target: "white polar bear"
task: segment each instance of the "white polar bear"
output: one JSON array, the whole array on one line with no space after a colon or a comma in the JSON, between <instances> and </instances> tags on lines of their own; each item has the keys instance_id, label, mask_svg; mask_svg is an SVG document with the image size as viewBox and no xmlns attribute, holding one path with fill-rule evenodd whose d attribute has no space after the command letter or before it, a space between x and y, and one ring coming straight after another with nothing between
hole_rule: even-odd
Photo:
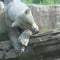
<instances>
[{"instance_id":1,"label":"white polar bear","mask_svg":"<svg viewBox=\"0 0 60 60\"><path fill-rule=\"evenodd\" d=\"M7 9L1 14L1 16L0 16L0 20L2 20L2 22L5 21L4 24L1 26L4 27L3 31L4 30L4 32L7 31L9 33L9 38L10 38L10 40L16 52L19 53L21 49L21 46L20 47L19 40L21 42L21 44L27 46L29 41L29 37L33 34L31 32L35 33L35 32L38 32L39 30L38 26L36 24L33 17L30 8L27 5L20 1L17 0L12 1L7 7ZM26 30L21 34L21 36L20 35L17 29L18 26L20 28L24 30ZM25 38L25 35L26 35L27 38ZM5 22L6 22L6 25L5 25ZM2 18L1 17L2 16ZM26 34L24 35L24 34ZM23 37L21 38L21 37ZM18 39L18 38L20 38ZM0 31L1 32L1 31ZM30 33L31 33L31 34ZM23 39L23 40L22 39ZM25 42L25 43L24 43Z\"/></svg>"}]
</instances>

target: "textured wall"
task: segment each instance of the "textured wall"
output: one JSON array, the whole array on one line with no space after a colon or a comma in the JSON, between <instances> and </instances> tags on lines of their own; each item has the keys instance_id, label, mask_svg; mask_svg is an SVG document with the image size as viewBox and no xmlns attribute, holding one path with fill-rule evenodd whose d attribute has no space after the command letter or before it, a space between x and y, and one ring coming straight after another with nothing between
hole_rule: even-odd
<instances>
[{"instance_id":1,"label":"textured wall","mask_svg":"<svg viewBox=\"0 0 60 60\"><path fill-rule=\"evenodd\" d=\"M56 28L60 28L60 5L37 5L31 4L33 5L27 5L31 8L32 12L32 13L34 17L34 18L38 25L40 29L40 30L45 31L50 30Z\"/></svg>"}]
</instances>

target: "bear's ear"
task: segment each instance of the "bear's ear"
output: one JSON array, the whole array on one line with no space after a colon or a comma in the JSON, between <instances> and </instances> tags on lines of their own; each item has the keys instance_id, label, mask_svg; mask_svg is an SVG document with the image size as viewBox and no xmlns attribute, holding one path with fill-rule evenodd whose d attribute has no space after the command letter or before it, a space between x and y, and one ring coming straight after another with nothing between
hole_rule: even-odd
<instances>
[{"instance_id":1,"label":"bear's ear","mask_svg":"<svg viewBox=\"0 0 60 60\"><path fill-rule=\"evenodd\" d=\"M30 9L27 9L25 12L25 14L29 14L30 13Z\"/></svg>"}]
</instances>

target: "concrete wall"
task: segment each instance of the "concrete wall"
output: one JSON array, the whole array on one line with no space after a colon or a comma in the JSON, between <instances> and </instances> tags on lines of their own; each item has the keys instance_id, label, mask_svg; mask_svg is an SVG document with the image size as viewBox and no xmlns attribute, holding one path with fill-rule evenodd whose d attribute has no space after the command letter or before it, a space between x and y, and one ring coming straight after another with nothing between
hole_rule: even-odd
<instances>
[{"instance_id":1,"label":"concrete wall","mask_svg":"<svg viewBox=\"0 0 60 60\"><path fill-rule=\"evenodd\" d=\"M38 25L40 29L40 30L45 31L57 28L60 28L60 5L37 5L31 4L33 5L27 5L31 8L32 12L32 13L34 17L34 18Z\"/></svg>"}]
</instances>

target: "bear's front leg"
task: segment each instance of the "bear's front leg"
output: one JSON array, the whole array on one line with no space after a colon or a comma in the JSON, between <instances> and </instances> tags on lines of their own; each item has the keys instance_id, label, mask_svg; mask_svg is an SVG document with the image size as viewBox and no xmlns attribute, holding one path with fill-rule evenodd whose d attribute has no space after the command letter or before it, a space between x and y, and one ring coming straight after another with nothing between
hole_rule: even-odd
<instances>
[{"instance_id":1,"label":"bear's front leg","mask_svg":"<svg viewBox=\"0 0 60 60\"><path fill-rule=\"evenodd\" d=\"M16 52L16 53L20 55L20 52L21 48L19 42L18 44L18 40L19 32L15 29L17 28L10 28L9 31L9 36L11 43L14 48Z\"/></svg>"},{"instance_id":2,"label":"bear's front leg","mask_svg":"<svg viewBox=\"0 0 60 60\"><path fill-rule=\"evenodd\" d=\"M18 39L19 43L20 41L21 47L21 52L22 54L25 50L26 46L28 46L30 36L32 35L32 31L30 30L26 30L22 32Z\"/></svg>"}]
</instances>

